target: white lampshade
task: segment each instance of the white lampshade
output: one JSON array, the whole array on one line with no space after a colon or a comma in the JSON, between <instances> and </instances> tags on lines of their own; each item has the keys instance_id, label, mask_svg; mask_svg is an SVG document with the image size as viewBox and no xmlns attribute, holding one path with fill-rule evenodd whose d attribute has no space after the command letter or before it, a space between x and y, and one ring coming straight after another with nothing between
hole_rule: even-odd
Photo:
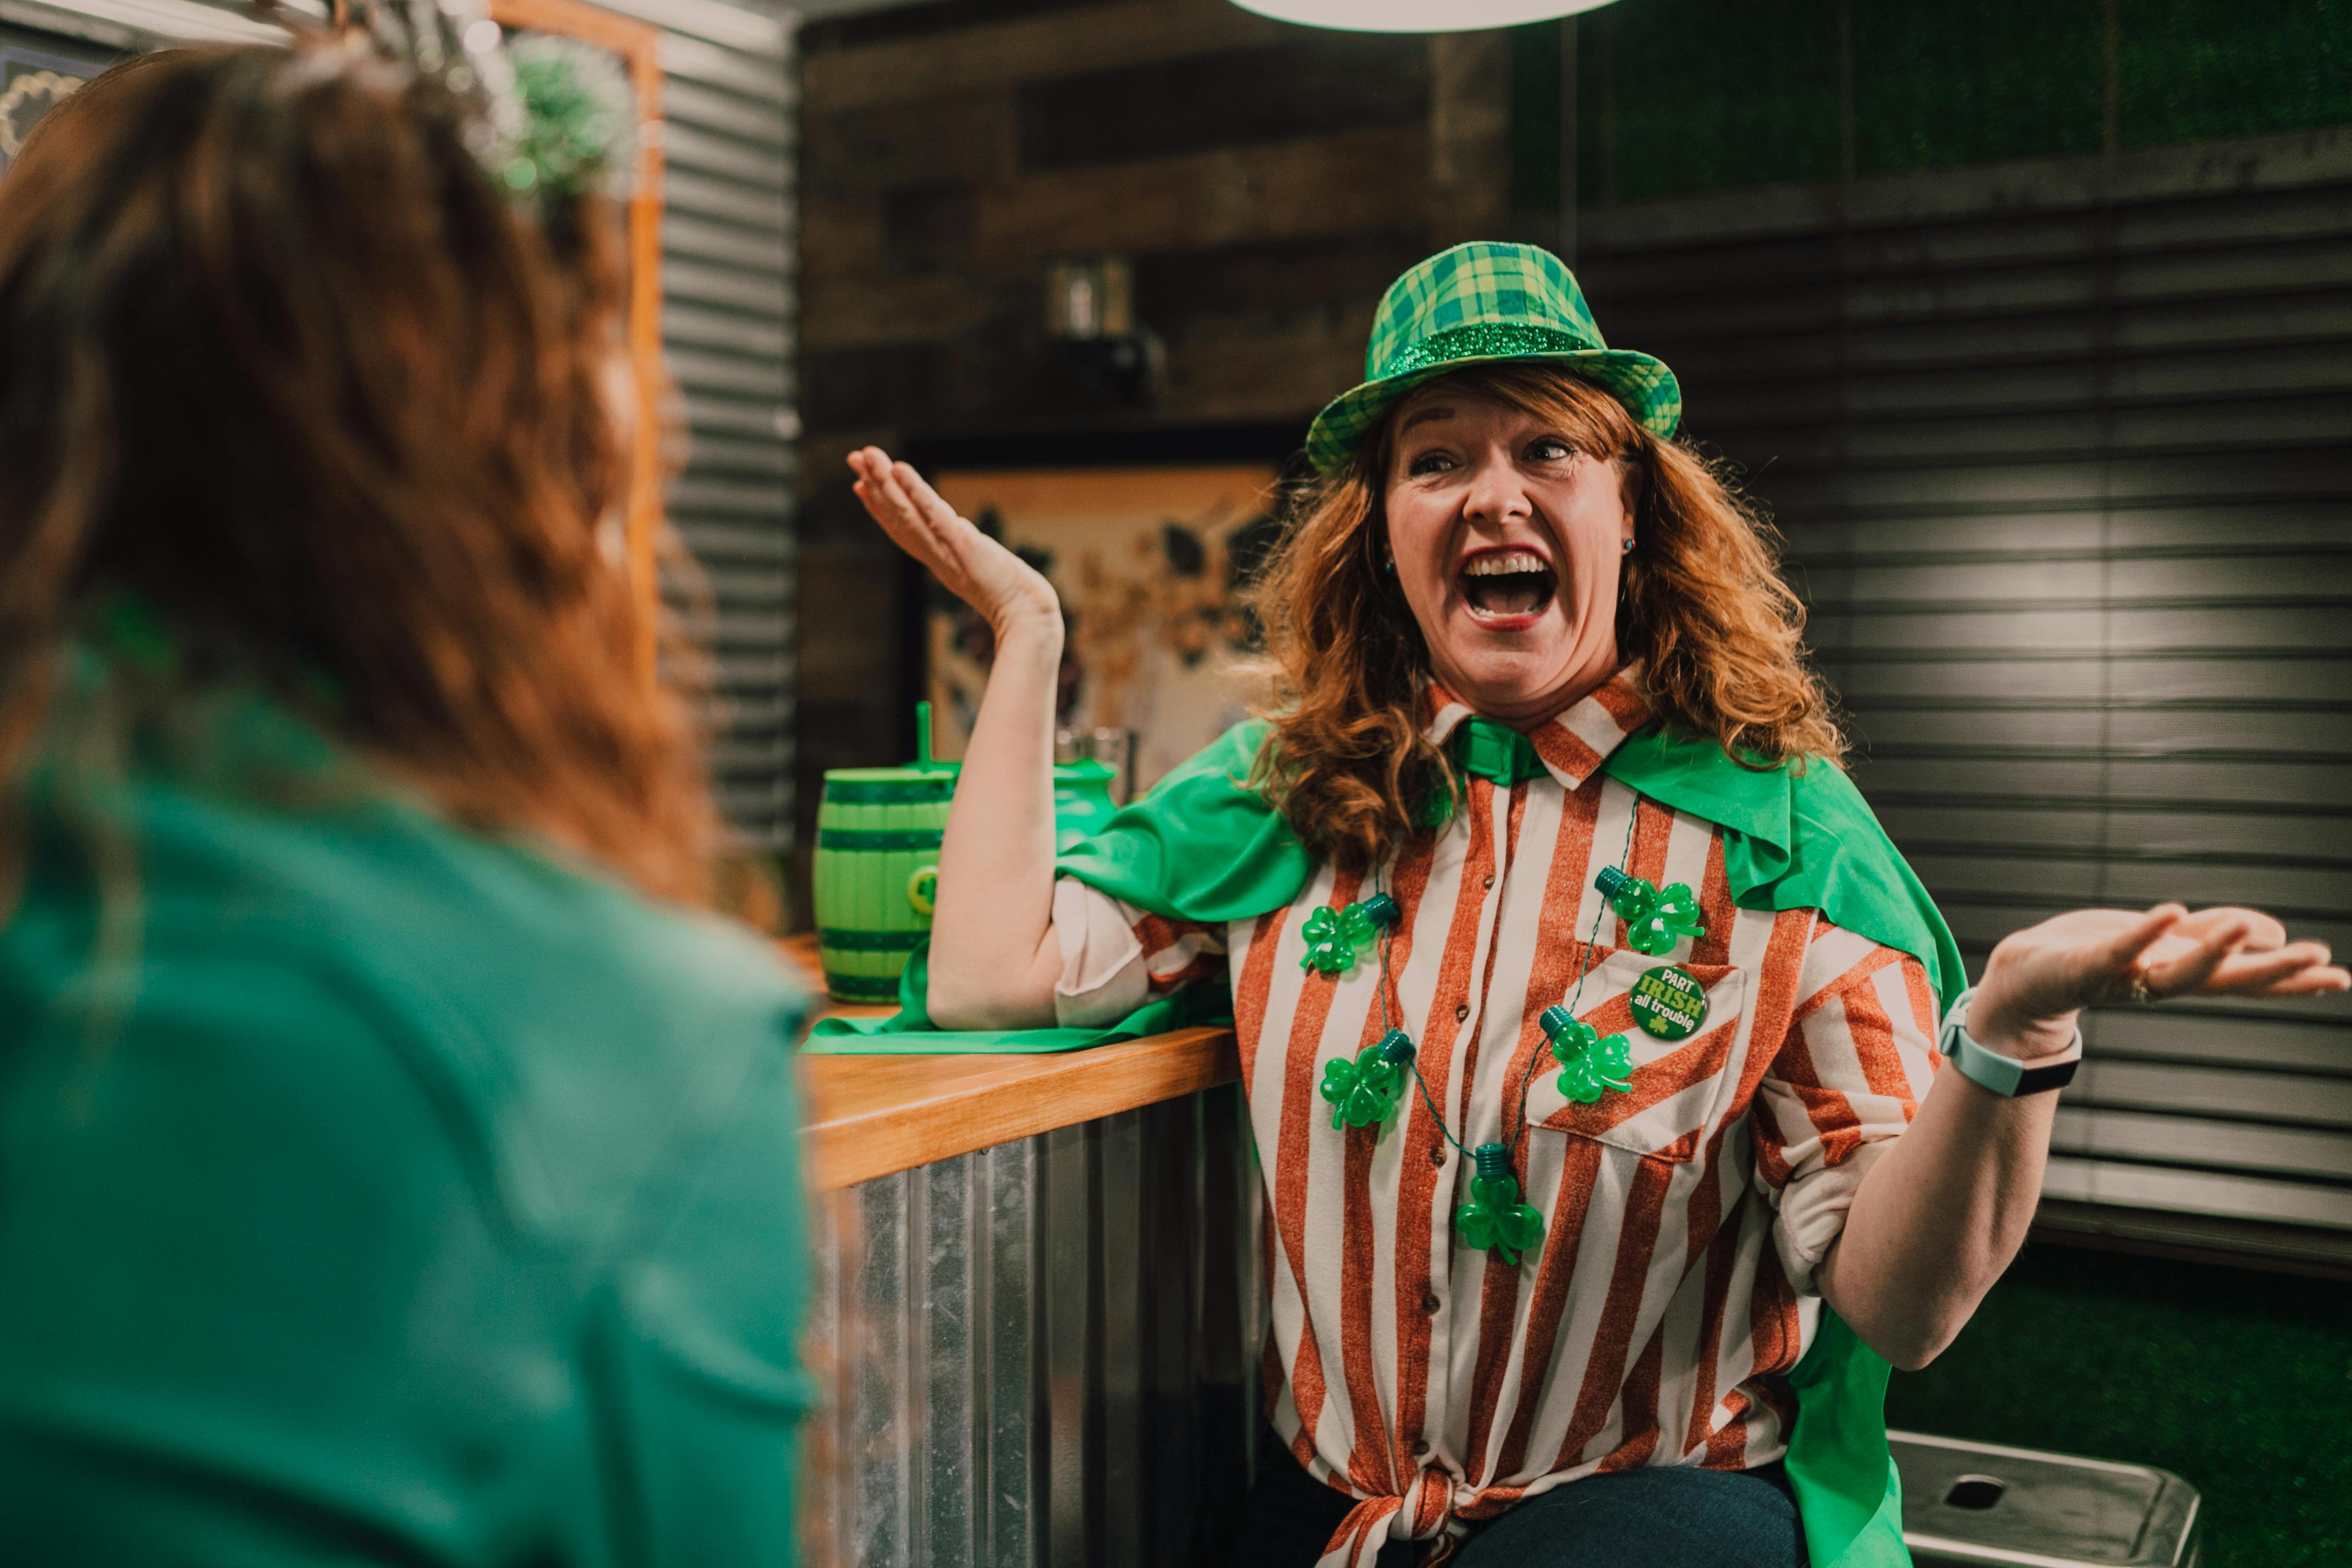
<instances>
[{"instance_id":1,"label":"white lampshade","mask_svg":"<svg viewBox=\"0 0 2352 1568\"><path fill-rule=\"evenodd\" d=\"M1327 28L1388 33L1434 33L1486 29L1554 19L1600 7L1612 0L1234 0L1241 7L1278 20Z\"/></svg>"}]
</instances>

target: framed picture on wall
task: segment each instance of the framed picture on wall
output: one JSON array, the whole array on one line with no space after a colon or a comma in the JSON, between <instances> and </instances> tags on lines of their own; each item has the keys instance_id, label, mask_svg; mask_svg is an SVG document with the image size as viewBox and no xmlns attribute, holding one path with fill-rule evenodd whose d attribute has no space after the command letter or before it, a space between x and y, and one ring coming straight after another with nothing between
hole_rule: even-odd
<instances>
[{"instance_id":1,"label":"framed picture on wall","mask_svg":"<svg viewBox=\"0 0 2352 1568\"><path fill-rule=\"evenodd\" d=\"M104 68L100 65L21 48L0 41L0 171L5 171L40 117Z\"/></svg>"},{"instance_id":2,"label":"framed picture on wall","mask_svg":"<svg viewBox=\"0 0 2352 1568\"><path fill-rule=\"evenodd\" d=\"M1062 600L1067 630L1057 716L1061 727L1083 736L1106 729L1131 734L1131 787L1142 790L1244 716L1254 688L1244 668L1256 631L1243 597L1275 536L1274 490L1280 470L1271 462L1074 468L940 469L932 480L948 503L1022 554L1053 581ZM923 616L925 686L933 706L937 754L961 757L983 690L993 649L987 623L934 585Z\"/></svg>"}]
</instances>

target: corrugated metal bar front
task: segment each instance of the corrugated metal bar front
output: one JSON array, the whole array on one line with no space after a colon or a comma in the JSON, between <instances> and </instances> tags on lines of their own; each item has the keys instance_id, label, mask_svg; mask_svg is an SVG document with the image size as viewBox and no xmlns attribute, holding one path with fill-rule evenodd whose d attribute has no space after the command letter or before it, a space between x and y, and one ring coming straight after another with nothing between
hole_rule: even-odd
<instances>
[{"instance_id":1,"label":"corrugated metal bar front","mask_svg":"<svg viewBox=\"0 0 2352 1568\"><path fill-rule=\"evenodd\" d=\"M839 1195L826 1240L813 1333L839 1390L812 1474L811 1507L823 1511L834 1562L860 1568L1060 1568L1197 1564L1237 1513L1254 1456L1265 1293L1259 1268L1262 1201L1239 1091L1230 1086L877 1179Z\"/></svg>"},{"instance_id":2,"label":"corrugated metal bar front","mask_svg":"<svg viewBox=\"0 0 2352 1568\"><path fill-rule=\"evenodd\" d=\"M2003 933L2074 904L2252 903L2352 953L2352 133L2330 133L1689 199L1588 213L1583 273L1611 341L1659 351L1685 381L1690 432L1738 462L1784 528L1820 661L1853 712L1859 782L1951 920L1974 966ZM2352 1259L2352 1009L2336 1001L2298 1005L2210 1003L2091 1016L2088 1064L2063 1103L2047 1196L2083 1204L2243 1222L2231 1245L2303 1247L2287 1227L2320 1228Z\"/></svg>"}]
</instances>

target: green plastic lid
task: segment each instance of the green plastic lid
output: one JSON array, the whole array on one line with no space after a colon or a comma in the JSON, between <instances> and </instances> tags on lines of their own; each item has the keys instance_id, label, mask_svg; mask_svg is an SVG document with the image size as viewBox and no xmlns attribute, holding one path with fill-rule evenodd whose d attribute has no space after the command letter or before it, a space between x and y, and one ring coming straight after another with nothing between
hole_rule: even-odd
<instances>
[{"instance_id":1,"label":"green plastic lid","mask_svg":"<svg viewBox=\"0 0 2352 1568\"><path fill-rule=\"evenodd\" d=\"M839 768L826 769L824 776L826 783L931 785L952 786L961 768L959 763L946 762L922 767L911 765L894 767Z\"/></svg>"},{"instance_id":2,"label":"green plastic lid","mask_svg":"<svg viewBox=\"0 0 2352 1568\"><path fill-rule=\"evenodd\" d=\"M932 759L930 704L923 701L917 706L918 758L898 767L839 768L827 769L824 775L827 784L890 785L952 784L961 770L961 761ZM1056 784L1108 783L1118 776L1118 769L1098 758L1089 758L1054 766L1054 778Z\"/></svg>"}]
</instances>

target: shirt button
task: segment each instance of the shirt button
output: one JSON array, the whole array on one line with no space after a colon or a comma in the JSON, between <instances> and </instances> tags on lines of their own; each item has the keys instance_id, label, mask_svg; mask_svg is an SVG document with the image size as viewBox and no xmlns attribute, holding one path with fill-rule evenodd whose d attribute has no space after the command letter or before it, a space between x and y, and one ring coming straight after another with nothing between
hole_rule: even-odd
<instances>
[{"instance_id":1,"label":"shirt button","mask_svg":"<svg viewBox=\"0 0 2352 1568\"><path fill-rule=\"evenodd\" d=\"M1416 1458L1425 1458L1431 1450L1431 1443L1423 1437L1413 1443L1412 1451Z\"/></svg>"},{"instance_id":2,"label":"shirt button","mask_svg":"<svg viewBox=\"0 0 2352 1568\"><path fill-rule=\"evenodd\" d=\"M1432 1144L1429 1152L1430 1163L1434 1166L1441 1166L1445 1163L1446 1152L1443 1143Z\"/></svg>"},{"instance_id":3,"label":"shirt button","mask_svg":"<svg viewBox=\"0 0 2352 1568\"><path fill-rule=\"evenodd\" d=\"M1484 875L1482 886L1486 889L1492 889L1496 880L1492 873Z\"/></svg>"},{"instance_id":4,"label":"shirt button","mask_svg":"<svg viewBox=\"0 0 2352 1568\"><path fill-rule=\"evenodd\" d=\"M1422 1301L1422 1309L1425 1314L1433 1316L1439 1310L1441 1302L1433 1291L1424 1292Z\"/></svg>"},{"instance_id":5,"label":"shirt button","mask_svg":"<svg viewBox=\"0 0 2352 1568\"><path fill-rule=\"evenodd\" d=\"M1457 1005L1454 1013L1457 1022L1466 1020L1470 1011L1470 1006L1466 1002Z\"/></svg>"}]
</instances>

